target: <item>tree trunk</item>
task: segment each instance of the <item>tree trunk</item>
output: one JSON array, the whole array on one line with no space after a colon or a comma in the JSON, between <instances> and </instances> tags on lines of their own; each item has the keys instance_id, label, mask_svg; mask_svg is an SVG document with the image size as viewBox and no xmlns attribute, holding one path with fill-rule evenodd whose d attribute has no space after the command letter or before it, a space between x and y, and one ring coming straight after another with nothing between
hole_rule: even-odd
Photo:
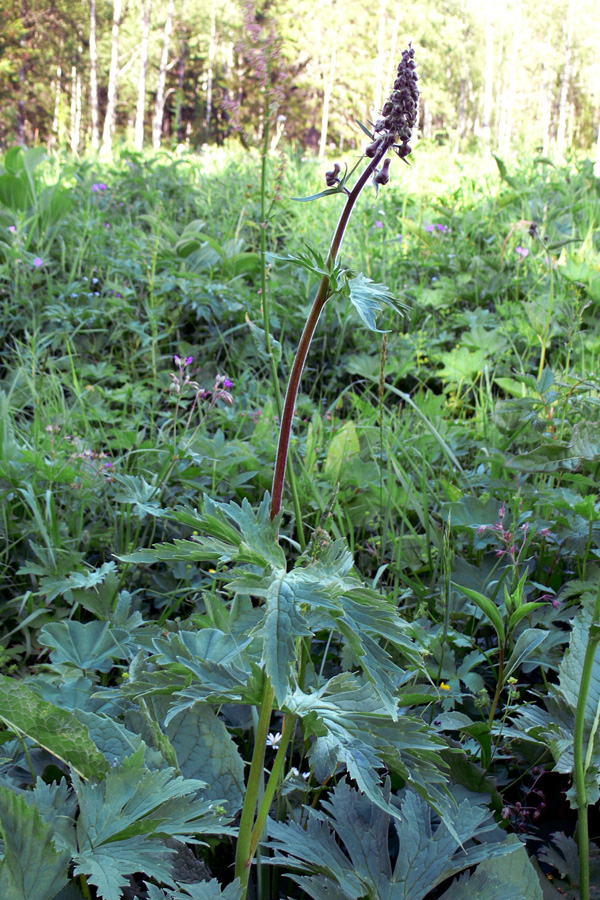
<instances>
[{"instance_id":1,"label":"tree trunk","mask_svg":"<svg viewBox=\"0 0 600 900\"><path fill-rule=\"evenodd\" d=\"M167 11L167 17L164 28L164 38L162 55L160 62L156 96L155 115L153 121L152 133L153 147L155 151L160 150L165 97L166 74L167 70L169 54L170 39L172 28L174 13L174 0L169 0Z\"/></svg>"},{"instance_id":2,"label":"tree trunk","mask_svg":"<svg viewBox=\"0 0 600 900\"><path fill-rule=\"evenodd\" d=\"M91 130L91 144L93 149L97 151L100 145L99 128L98 98L97 67L98 60L97 55L96 30L96 0L89 0L90 10L90 33L89 44L90 66L90 108Z\"/></svg>"},{"instance_id":3,"label":"tree trunk","mask_svg":"<svg viewBox=\"0 0 600 900\"><path fill-rule=\"evenodd\" d=\"M207 84L206 89L206 117L205 121L206 139L208 140L210 129L210 124L212 113L213 72L216 49L216 0L212 1L210 34L208 52Z\"/></svg>"},{"instance_id":4,"label":"tree trunk","mask_svg":"<svg viewBox=\"0 0 600 900\"><path fill-rule=\"evenodd\" d=\"M175 127L178 143L182 143L185 139L185 127L183 126L182 107L183 107L184 91L185 64L187 44L187 39L185 26L181 35L180 54L178 68L178 81L177 100L176 123Z\"/></svg>"},{"instance_id":5,"label":"tree trunk","mask_svg":"<svg viewBox=\"0 0 600 900\"><path fill-rule=\"evenodd\" d=\"M141 0L141 26L142 36L140 50L140 65L138 81L138 94L135 125L135 132L134 145L137 151L142 151L144 138L144 123L146 92L147 69L149 40L151 17L151 6L152 0Z\"/></svg>"},{"instance_id":6,"label":"tree trunk","mask_svg":"<svg viewBox=\"0 0 600 900\"><path fill-rule=\"evenodd\" d=\"M380 0L379 6L378 25L377 55L375 63L375 86L371 113L372 121L376 121L380 116L383 102L384 78L385 52L386 0Z\"/></svg>"},{"instance_id":7,"label":"tree trunk","mask_svg":"<svg viewBox=\"0 0 600 900\"><path fill-rule=\"evenodd\" d=\"M573 34L574 0L569 0L566 27L566 37L564 53L564 64L558 101L558 120L556 142L557 153L564 158L566 146L566 140L568 109L568 95L572 76L573 62Z\"/></svg>"},{"instance_id":8,"label":"tree trunk","mask_svg":"<svg viewBox=\"0 0 600 900\"><path fill-rule=\"evenodd\" d=\"M522 0L515 0L513 20L513 38L509 69L509 78L505 101L505 111L504 126L500 147L501 155L509 154L510 149L517 84L517 79L520 75L519 60L519 52L521 40Z\"/></svg>"},{"instance_id":9,"label":"tree trunk","mask_svg":"<svg viewBox=\"0 0 600 900\"><path fill-rule=\"evenodd\" d=\"M594 172L595 170L595 176L600 178L600 119L599 119L597 139L596 146L596 158Z\"/></svg>"},{"instance_id":10,"label":"tree trunk","mask_svg":"<svg viewBox=\"0 0 600 900\"><path fill-rule=\"evenodd\" d=\"M329 73L325 77L324 92L322 108L321 125L318 159L323 160L326 151L329 111L330 103L335 83L336 59L336 37L334 36L331 52L329 69Z\"/></svg>"},{"instance_id":11,"label":"tree trunk","mask_svg":"<svg viewBox=\"0 0 600 900\"><path fill-rule=\"evenodd\" d=\"M53 137L52 142L56 147L60 146L60 136L59 132L60 124L60 112L62 83L62 67L59 63L57 67L57 72L55 84L55 95L54 112L52 126L52 133Z\"/></svg>"},{"instance_id":12,"label":"tree trunk","mask_svg":"<svg viewBox=\"0 0 600 900\"><path fill-rule=\"evenodd\" d=\"M483 139L488 146L491 145L492 133L493 95L494 67L494 34L492 17L494 4L493 0L487 0L485 12L486 18L486 34L485 67L484 101L483 116Z\"/></svg>"},{"instance_id":13,"label":"tree trunk","mask_svg":"<svg viewBox=\"0 0 600 900\"><path fill-rule=\"evenodd\" d=\"M79 148L81 133L81 74L77 66L76 62L73 63L71 74L71 127L70 144L72 153L77 154Z\"/></svg>"},{"instance_id":14,"label":"tree trunk","mask_svg":"<svg viewBox=\"0 0 600 900\"><path fill-rule=\"evenodd\" d=\"M112 142L116 116L119 68L119 35L122 13L122 0L113 0L113 15L112 38L111 58L107 99L107 106L103 128L101 153L109 157L112 156Z\"/></svg>"}]
</instances>

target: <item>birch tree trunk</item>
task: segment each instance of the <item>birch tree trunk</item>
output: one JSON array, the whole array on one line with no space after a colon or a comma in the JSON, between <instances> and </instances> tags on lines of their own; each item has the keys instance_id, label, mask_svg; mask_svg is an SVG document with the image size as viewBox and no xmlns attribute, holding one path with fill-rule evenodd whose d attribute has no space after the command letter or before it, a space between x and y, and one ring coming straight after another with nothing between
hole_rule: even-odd
<instances>
[{"instance_id":1,"label":"birch tree trunk","mask_svg":"<svg viewBox=\"0 0 600 900\"><path fill-rule=\"evenodd\" d=\"M517 85L517 79L520 75L519 62L519 52L521 40L522 6L522 0L515 0L513 23L513 36L509 70L509 78L505 101L505 112L504 125L500 148L502 155L509 153L512 133L514 109Z\"/></svg>"},{"instance_id":2,"label":"birch tree trunk","mask_svg":"<svg viewBox=\"0 0 600 900\"><path fill-rule=\"evenodd\" d=\"M185 66L187 43L186 30L184 26L181 36L179 64L178 65L178 80L177 99L176 122L175 129L178 143L182 143L185 138L185 129L183 125L182 112L184 96L184 88Z\"/></svg>"},{"instance_id":3,"label":"birch tree trunk","mask_svg":"<svg viewBox=\"0 0 600 900\"><path fill-rule=\"evenodd\" d=\"M386 4L388 0L380 0L378 20L378 30L377 53L375 64L375 86L373 98L373 104L371 112L372 121L376 121L380 117L383 101L384 79L385 50Z\"/></svg>"},{"instance_id":4,"label":"birch tree trunk","mask_svg":"<svg viewBox=\"0 0 600 900\"><path fill-rule=\"evenodd\" d=\"M81 117L82 111L81 92L81 74L75 62L72 67L71 78L71 127L70 144L72 153L77 154L79 149L81 134Z\"/></svg>"},{"instance_id":5,"label":"birch tree trunk","mask_svg":"<svg viewBox=\"0 0 600 900\"><path fill-rule=\"evenodd\" d=\"M324 91L321 121L321 132L320 137L318 159L323 160L326 150L329 113L329 109L335 83L337 40L334 34L331 52L329 70L325 77Z\"/></svg>"},{"instance_id":6,"label":"birch tree trunk","mask_svg":"<svg viewBox=\"0 0 600 900\"><path fill-rule=\"evenodd\" d=\"M167 11L167 17L164 28L164 34L163 49L160 62L156 96L155 114L153 121L152 131L153 147L155 151L160 150L165 97L166 74L167 70L169 54L170 38L171 36L175 5L174 0L169 0Z\"/></svg>"},{"instance_id":7,"label":"birch tree trunk","mask_svg":"<svg viewBox=\"0 0 600 900\"><path fill-rule=\"evenodd\" d=\"M151 8L152 0L141 0L141 25L142 37L140 49L140 65L138 81L138 94L135 125L134 145L137 151L142 151L144 139L144 118L145 112L146 90L148 55L149 39L151 19Z\"/></svg>"},{"instance_id":8,"label":"birch tree trunk","mask_svg":"<svg viewBox=\"0 0 600 900\"><path fill-rule=\"evenodd\" d=\"M216 49L216 0L212 0L211 21L208 54L208 60L206 94L206 116L205 120L206 138L209 136L212 111L213 72Z\"/></svg>"},{"instance_id":9,"label":"birch tree trunk","mask_svg":"<svg viewBox=\"0 0 600 900\"><path fill-rule=\"evenodd\" d=\"M60 121L60 112L62 83L62 67L60 62L57 67L57 72L55 84L55 95L54 112L52 126L52 131L53 137L52 142L54 146L60 146L60 137L59 133Z\"/></svg>"},{"instance_id":10,"label":"birch tree trunk","mask_svg":"<svg viewBox=\"0 0 600 900\"><path fill-rule=\"evenodd\" d=\"M487 0L485 12L486 18L486 38L485 61L484 101L483 112L483 139L488 146L491 145L492 133L493 95L494 69L494 34L492 17L494 4L492 0Z\"/></svg>"},{"instance_id":11,"label":"birch tree trunk","mask_svg":"<svg viewBox=\"0 0 600 900\"><path fill-rule=\"evenodd\" d=\"M103 128L101 154L112 157L112 144L116 115L119 69L119 35L122 13L122 0L113 0L113 18L112 35L111 58L107 99L107 106Z\"/></svg>"},{"instance_id":12,"label":"birch tree trunk","mask_svg":"<svg viewBox=\"0 0 600 900\"><path fill-rule=\"evenodd\" d=\"M558 120L556 139L556 146L558 154L564 158L566 140L568 109L568 95L572 76L573 62L573 31L574 9L574 0L569 0L566 27L566 38L564 54L564 64L559 97Z\"/></svg>"},{"instance_id":13,"label":"birch tree trunk","mask_svg":"<svg viewBox=\"0 0 600 900\"><path fill-rule=\"evenodd\" d=\"M99 128L98 99L97 66L98 61L97 56L96 29L96 0L89 0L90 12L90 29L89 46L90 68L90 108L91 130L91 145L93 149L97 151L100 145Z\"/></svg>"}]
</instances>

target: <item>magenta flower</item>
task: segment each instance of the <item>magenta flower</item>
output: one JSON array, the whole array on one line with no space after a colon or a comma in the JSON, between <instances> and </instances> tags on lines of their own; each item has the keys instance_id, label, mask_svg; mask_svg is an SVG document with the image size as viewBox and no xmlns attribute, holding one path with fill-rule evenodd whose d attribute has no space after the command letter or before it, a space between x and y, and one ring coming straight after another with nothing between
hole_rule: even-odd
<instances>
[{"instance_id":1,"label":"magenta flower","mask_svg":"<svg viewBox=\"0 0 600 900\"><path fill-rule=\"evenodd\" d=\"M384 226L383 222L378 220L374 222L376 228L383 228Z\"/></svg>"},{"instance_id":2,"label":"magenta flower","mask_svg":"<svg viewBox=\"0 0 600 900\"><path fill-rule=\"evenodd\" d=\"M8 230L13 234L17 232L17 229L15 225L10 225L9 227L8 225Z\"/></svg>"},{"instance_id":3,"label":"magenta flower","mask_svg":"<svg viewBox=\"0 0 600 900\"><path fill-rule=\"evenodd\" d=\"M529 249L521 246L517 246L519 247L516 247L515 252L524 259L525 258L529 255L530 251Z\"/></svg>"},{"instance_id":4,"label":"magenta flower","mask_svg":"<svg viewBox=\"0 0 600 900\"><path fill-rule=\"evenodd\" d=\"M33 261L33 265L37 268L38 268L44 265L44 262L42 258L38 256Z\"/></svg>"},{"instance_id":5,"label":"magenta flower","mask_svg":"<svg viewBox=\"0 0 600 900\"><path fill-rule=\"evenodd\" d=\"M426 232L430 233L434 232L436 226L433 224L427 224L424 226Z\"/></svg>"},{"instance_id":6,"label":"magenta flower","mask_svg":"<svg viewBox=\"0 0 600 900\"><path fill-rule=\"evenodd\" d=\"M437 224L436 226L437 230L443 233L447 233L448 230L448 226L441 224Z\"/></svg>"}]
</instances>

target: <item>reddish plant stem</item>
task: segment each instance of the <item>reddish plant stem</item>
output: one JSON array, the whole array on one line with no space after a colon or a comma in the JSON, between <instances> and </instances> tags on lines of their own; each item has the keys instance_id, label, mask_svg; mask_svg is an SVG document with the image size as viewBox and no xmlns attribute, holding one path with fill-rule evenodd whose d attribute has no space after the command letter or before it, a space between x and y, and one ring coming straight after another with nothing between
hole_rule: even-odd
<instances>
[{"instance_id":1,"label":"reddish plant stem","mask_svg":"<svg viewBox=\"0 0 600 900\"><path fill-rule=\"evenodd\" d=\"M271 506L271 518L273 519L280 513L291 436L293 419L301 378L312 339L322 311L331 294L329 276L323 276L317 293L302 333L288 383L280 428L278 448L273 480ZM389 150L389 145L384 145L365 169L348 196L333 237L325 267L331 271L335 264L352 212L360 194L382 159Z\"/></svg>"}]
</instances>

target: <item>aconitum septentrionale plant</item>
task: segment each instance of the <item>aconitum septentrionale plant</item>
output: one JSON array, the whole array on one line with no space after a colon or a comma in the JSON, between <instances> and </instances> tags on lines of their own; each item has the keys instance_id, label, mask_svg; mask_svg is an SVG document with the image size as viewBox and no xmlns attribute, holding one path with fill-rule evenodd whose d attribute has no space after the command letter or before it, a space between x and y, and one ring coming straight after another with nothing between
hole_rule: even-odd
<instances>
[{"instance_id":1,"label":"aconitum septentrionale plant","mask_svg":"<svg viewBox=\"0 0 600 900\"><path fill-rule=\"evenodd\" d=\"M369 161L351 190L346 183L357 167L351 173L341 176L341 166L336 163L333 170L326 174L327 190L316 196L322 196L333 193L343 193L348 195L334 234L326 261L319 266L318 254L312 253L317 266L312 267L307 259L296 259L300 264L315 271L326 269L302 334L289 380L280 429L280 435L273 483L271 512L273 519L280 512L290 442L293 416L301 378L310 345L323 308L333 294L340 293L350 297L365 324L376 330L373 317L368 315L366 306L379 308L377 301L396 305L384 285L375 285L363 276L350 280L336 264L341 245L353 210L360 195L372 178L377 189L389 182L390 159L384 159L392 149L403 161L411 153L410 138L417 121L419 92L417 85L418 77L414 60L414 49L410 46L403 53L391 94L384 104L381 117L375 124L371 142L365 150L365 156Z\"/></svg>"}]
</instances>

